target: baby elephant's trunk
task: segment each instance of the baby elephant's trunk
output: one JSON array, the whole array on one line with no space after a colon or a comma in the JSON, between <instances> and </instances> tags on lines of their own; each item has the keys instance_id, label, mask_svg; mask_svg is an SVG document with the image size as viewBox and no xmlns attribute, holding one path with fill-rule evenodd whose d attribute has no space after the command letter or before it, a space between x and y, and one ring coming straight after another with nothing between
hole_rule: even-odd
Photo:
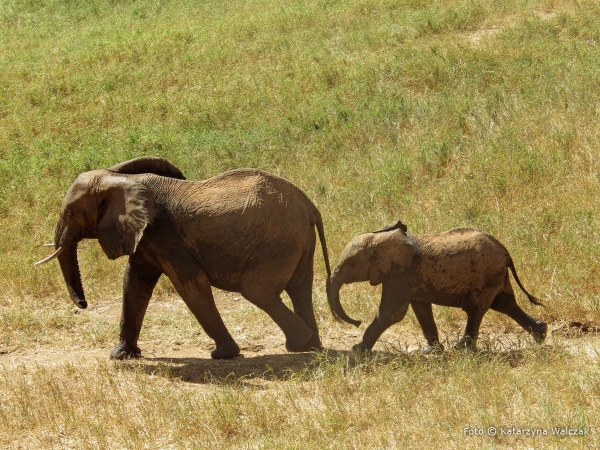
<instances>
[{"instance_id":1,"label":"baby elephant's trunk","mask_svg":"<svg viewBox=\"0 0 600 450\"><path fill-rule=\"evenodd\" d=\"M340 298L339 294L342 284L337 278L335 274L331 280L327 285L327 296L329 305L333 315L336 320L342 320L346 322L354 325L358 327L361 323L361 321L355 320L349 317L345 312L340 302Z\"/></svg>"}]
</instances>

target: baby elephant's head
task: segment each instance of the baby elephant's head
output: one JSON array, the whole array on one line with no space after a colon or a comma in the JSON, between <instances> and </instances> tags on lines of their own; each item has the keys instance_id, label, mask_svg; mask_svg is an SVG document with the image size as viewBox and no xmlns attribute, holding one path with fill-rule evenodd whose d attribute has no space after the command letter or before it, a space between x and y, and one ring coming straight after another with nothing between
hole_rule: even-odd
<instances>
[{"instance_id":1,"label":"baby elephant's head","mask_svg":"<svg viewBox=\"0 0 600 450\"><path fill-rule=\"evenodd\" d=\"M412 263L415 251L413 241L406 235L406 228L398 226L392 227L387 227L381 230L356 236L351 240L342 252L338 264L334 269L328 289L328 298L333 314L348 322L356 325L358 321L351 319L344 313L339 300L339 291L343 285L356 282L369 281L372 286L380 284L387 279L399 274L408 269Z\"/></svg>"}]
</instances>

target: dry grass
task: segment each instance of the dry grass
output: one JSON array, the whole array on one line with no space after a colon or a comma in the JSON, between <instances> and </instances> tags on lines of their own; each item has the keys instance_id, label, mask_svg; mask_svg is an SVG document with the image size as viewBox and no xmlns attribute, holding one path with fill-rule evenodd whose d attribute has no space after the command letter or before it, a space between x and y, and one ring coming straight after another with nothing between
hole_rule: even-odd
<instances>
[{"instance_id":1,"label":"dry grass","mask_svg":"<svg viewBox=\"0 0 600 450\"><path fill-rule=\"evenodd\" d=\"M580 437L467 436L464 427L593 427L598 425L599 372L597 327L600 322L599 260L600 124L600 10L596 2L556 0L464 1L371 0L282 2L247 0L234 2L150 1L0 1L0 345L0 446L16 448L308 448L394 448L598 447L598 433ZM328 355L286 355L281 333L262 312L229 294L218 293L219 308L246 357L223 363L206 360L211 344L166 280L160 281L144 325L141 346L148 359L132 364L110 364L104 359L116 341L123 261L108 262L96 242L84 243L79 256L91 309L77 315L70 308L58 266L31 267L46 251L38 246L51 238L63 193L78 173L144 155L166 156L190 178L199 180L233 167L256 166L288 178L306 191L322 212L333 263L351 236L401 218L413 233L442 231L457 226L474 226L493 233L509 248L525 286L548 306L544 309L526 306L528 312L549 322L556 331L545 347L535 348L514 322L492 312L484 320L480 354L425 358L412 352L423 342L412 314L382 337L375 360L355 361L348 352L363 331L332 322L323 291L325 270L318 256L313 298ZM365 284L344 288L341 298L349 314L367 321L375 312L379 292ZM459 309L434 309L443 336L452 344L464 328L465 316Z\"/></svg>"},{"instance_id":2,"label":"dry grass","mask_svg":"<svg viewBox=\"0 0 600 450\"><path fill-rule=\"evenodd\" d=\"M338 352L333 356L275 355L268 362L260 359L228 373L217 368L211 377L200 377L196 374L216 365L204 360L166 362L150 360L129 364L115 364L99 361L85 365L67 363L54 366L18 365L0 371L3 428L0 441L18 448L36 447L53 448L287 448L462 448L501 447L584 448L598 444L597 436L600 376L597 363L591 366L583 359L566 354L555 347L538 349L474 355L451 353L443 357L425 358L415 355L382 355L370 361L356 361L346 352ZM547 436L506 436L506 429L546 429ZM559 427L583 430L590 434L575 437L553 436L553 429ZM488 436L490 426L497 427L498 435ZM485 436L471 436L483 430Z\"/></svg>"},{"instance_id":3,"label":"dry grass","mask_svg":"<svg viewBox=\"0 0 600 450\"><path fill-rule=\"evenodd\" d=\"M600 398L600 337L595 330L581 323L557 327L543 347L534 346L530 337L514 326L503 327L493 312L485 318L477 354L449 351L443 355L423 357L416 349L425 343L412 316L384 334L372 359L358 359L349 350L363 331L334 322L329 316L320 318L326 354L290 354L285 352L283 335L263 312L230 294L217 293L218 306L227 324L243 349L244 358L216 362L209 358L210 343L179 298L169 297L151 301L140 342L145 358L139 362L110 363L106 358L115 340L119 300L103 301L81 314L65 313L61 319L38 319L39 326L8 331L15 345L0 357L0 443L7 448L237 448L460 448L503 447L584 448L597 445L598 410ZM465 323L463 318L442 330L442 338L450 349ZM568 437L553 434L553 429L562 427L588 431L586 436ZM537 437L506 435L513 428L521 430L533 428L549 434ZM52 322L71 323L69 328L52 329ZM497 427L498 436L488 436L489 426Z\"/></svg>"}]
</instances>

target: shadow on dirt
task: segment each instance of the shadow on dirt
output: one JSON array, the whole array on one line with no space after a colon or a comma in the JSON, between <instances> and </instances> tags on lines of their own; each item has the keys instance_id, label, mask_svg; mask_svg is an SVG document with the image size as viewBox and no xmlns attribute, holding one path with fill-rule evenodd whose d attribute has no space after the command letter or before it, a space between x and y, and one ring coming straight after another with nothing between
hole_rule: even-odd
<instances>
[{"instance_id":1,"label":"shadow on dirt","mask_svg":"<svg viewBox=\"0 0 600 450\"><path fill-rule=\"evenodd\" d=\"M147 374L176 379L193 384L244 385L259 389L267 389L266 385L260 382L297 380L306 381L327 376L327 373L348 373L358 371L368 373L385 368L389 370L400 370L418 367L427 368L442 368L454 364L483 364L495 361L513 368L525 364L533 358L551 359L564 353L552 346L544 345L522 349L482 350L474 352L462 350L448 350L442 353L426 355L418 351L407 352L387 351L378 351L368 355L329 349L321 352L305 353L290 353L262 355L247 358L242 356L228 360L218 360L189 357L166 357L144 358L134 361L117 362L122 370L140 370Z\"/></svg>"},{"instance_id":2,"label":"shadow on dirt","mask_svg":"<svg viewBox=\"0 0 600 450\"><path fill-rule=\"evenodd\" d=\"M224 360L215 360L208 358L180 357L165 357L143 358L139 360L117 362L124 369L140 369L149 374L176 378L189 383L212 384L244 384L251 380L280 381L301 378L310 377L310 373L320 367L324 362L351 358L351 352L347 351L328 350L323 352L274 354L249 357L240 356L232 359Z\"/></svg>"}]
</instances>

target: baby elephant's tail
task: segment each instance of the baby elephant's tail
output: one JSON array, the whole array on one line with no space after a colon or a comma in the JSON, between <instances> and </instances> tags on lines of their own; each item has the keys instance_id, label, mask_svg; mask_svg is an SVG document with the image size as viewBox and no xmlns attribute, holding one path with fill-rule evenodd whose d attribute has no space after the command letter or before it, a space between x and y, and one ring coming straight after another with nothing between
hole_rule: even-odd
<instances>
[{"instance_id":1,"label":"baby elephant's tail","mask_svg":"<svg viewBox=\"0 0 600 450\"><path fill-rule=\"evenodd\" d=\"M512 273L515 280L520 288L526 295L531 303L532 303L539 306L544 306L539 299L538 299L526 291L519 278L518 278L516 270L512 259L509 254L509 263L508 267L509 267Z\"/></svg>"}]
</instances>

